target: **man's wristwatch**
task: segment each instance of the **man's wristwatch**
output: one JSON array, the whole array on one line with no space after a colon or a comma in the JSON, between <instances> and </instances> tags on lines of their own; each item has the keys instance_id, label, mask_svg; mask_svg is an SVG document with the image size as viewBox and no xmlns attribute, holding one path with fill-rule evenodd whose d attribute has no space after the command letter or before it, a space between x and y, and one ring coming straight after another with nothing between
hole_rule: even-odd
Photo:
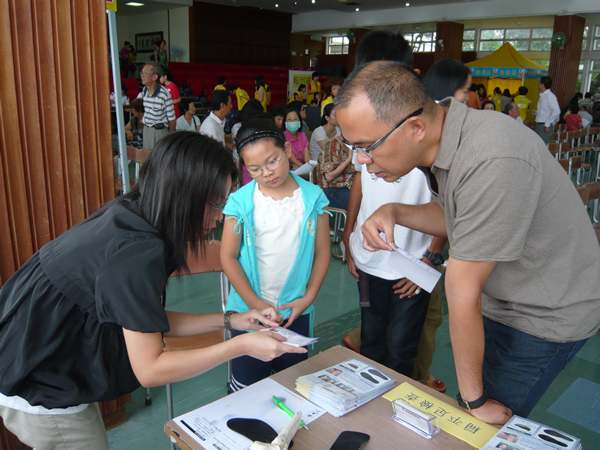
<instances>
[{"instance_id":1,"label":"man's wristwatch","mask_svg":"<svg viewBox=\"0 0 600 450\"><path fill-rule=\"evenodd\" d=\"M441 253L433 253L428 250L426 250L423 256L424 257L428 259L435 266L437 266L443 264L445 260L444 259Z\"/></svg>"},{"instance_id":2,"label":"man's wristwatch","mask_svg":"<svg viewBox=\"0 0 600 450\"><path fill-rule=\"evenodd\" d=\"M478 408L482 406L486 403L488 399L488 394L484 389L483 395L479 398L473 401L467 401L463 400L459 392L456 397L458 402L461 407L469 411Z\"/></svg>"},{"instance_id":3,"label":"man's wristwatch","mask_svg":"<svg viewBox=\"0 0 600 450\"><path fill-rule=\"evenodd\" d=\"M226 330L231 332L235 330L231 327L230 317L233 314L237 314L237 311L235 311L229 310L224 313L224 325Z\"/></svg>"}]
</instances>

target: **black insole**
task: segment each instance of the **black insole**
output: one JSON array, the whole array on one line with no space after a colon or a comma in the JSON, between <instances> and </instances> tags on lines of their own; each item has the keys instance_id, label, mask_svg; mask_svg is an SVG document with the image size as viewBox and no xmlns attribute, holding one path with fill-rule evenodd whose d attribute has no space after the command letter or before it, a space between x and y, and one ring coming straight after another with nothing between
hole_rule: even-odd
<instances>
[{"instance_id":1,"label":"black insole","mask_svg":"<svg viewBox=\"0 0 600 450\"><path fill-rule=\"evenodd\" d=\"M338 437L330 449L331 450L359 450L365 444L369 441L370 437L369 435L364 433L352 431L343 431Z\"/></svg>"},{"instance_id":2,"label":"black insole","mask_svg":"<svg viewBox=\"0 0 600 450\"><path fill-rule=\"evenodd\" d=\"M227 420L227 426L232 430L244 436L252 441L257 441L265 443L271 443L279 434L268 424L261 420L248 418L235 418ZM290 449L293 445L293 441L289 445Z\"/></svg>"},{"instance_id":3,"label":"black insole","mask_svg":"<svg viewBox=\"0 0 600 450\"><path fill-rule=\"evenodd\" d=\"M554 430L548 429L546 429L543 431L549 435L559 438L560 438L573 442L573 439L558 432Z\"/></svg>"}]
</instances>

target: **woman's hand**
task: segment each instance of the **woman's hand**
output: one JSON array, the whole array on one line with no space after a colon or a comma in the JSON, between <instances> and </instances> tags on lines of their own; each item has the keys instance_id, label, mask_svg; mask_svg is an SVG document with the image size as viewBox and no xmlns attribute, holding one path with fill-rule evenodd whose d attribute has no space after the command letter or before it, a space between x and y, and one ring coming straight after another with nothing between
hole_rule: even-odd
<instances>
[{"instance_id":1,"label":"woman's hand","mask_svg":"<svg viewBox=\"0 0 600 450\"><path fill-rule=\"evenodd\" d=\"M244 354L251 356L262 361L269 361L286 353L307 353L307 349L302 347L295 347L284 344L287 339L276 333L269 331L259 332L247 333L233 338L231 342L238 342L242 344Z\"/></svg>"},{"instance_id":2,"label":"woman's hand","mask_svg":"<svg viewBox=\"0 0 600 450\"><path fill-rule=\"evenodd\" d=\"M290 308L292 309L292 312L288 318L286 324L283 328L288 328L293 324L294 320L301 316L304 311L312 304L312 301L303 297L301 297L287 304L281 305L279 307L280 310Z\"/></svg>"},{"instance_id":3,"label":"woman's hand","mask_svg":"<svg viewBox=\"0 0 600 450\"><path fill-rule=\"evenodd\" d=\"M282 322L283 318L271 307L261 312L254 310L236 314L231 314L230 321L232 328L239 331L256 330L264 329L266 327L277 327Z\"/></svg>"}]
</instances>

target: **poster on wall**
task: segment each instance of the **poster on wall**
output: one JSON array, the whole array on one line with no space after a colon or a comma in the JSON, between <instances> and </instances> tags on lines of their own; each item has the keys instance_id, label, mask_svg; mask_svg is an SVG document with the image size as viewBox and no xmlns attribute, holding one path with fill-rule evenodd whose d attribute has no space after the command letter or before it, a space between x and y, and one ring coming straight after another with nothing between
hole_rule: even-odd
<instances>
[{"instance_id":1,"label":"poster on wall","mask_svg":"<svg viewBox=\"0 0 600 450\"><path fill-rule=\"evenodd\" d=\"M157 41L161 41L163 38L163 32L161 31L159 32L141 33L135 34L135 45L137 53L142 53L153 52L154 50L153 44Z\"/></svg>"},{"instance_id":2,"label":"poster on wall","mask_svg":"<svg viewBox=\"0 0 600 450\"><path fill-rule=\"evenodd\" d=\"M307 87L312 80L312 71L296 70L289 70L288 91L288 100L301 84L303 84Z\"/></svg>"}]
</instances>

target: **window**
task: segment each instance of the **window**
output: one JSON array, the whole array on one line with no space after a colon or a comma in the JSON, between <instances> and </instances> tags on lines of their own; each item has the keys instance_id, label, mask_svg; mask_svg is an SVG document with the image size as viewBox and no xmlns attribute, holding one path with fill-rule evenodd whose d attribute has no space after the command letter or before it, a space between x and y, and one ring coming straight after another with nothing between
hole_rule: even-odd
<instances>
[{"instance_id":1,"label":"window","mask_svg":"<svg viewBox=\"0 0 600 450\"><path fill-rule=\"evenodd\" d=\"M327 54L330 55L344 54L348 54L349 41L348 37L329 37L327 40Z\"/></svg>"},{"instance_id":2,"label":"window","mask_svg":"<svg viewBox=\"0 0 600 450\"><path fill-rule=\"evenodd\" d=\"M547 68L549 68L549 60L539 60L533 59L532 61L543 66Z\"/></svg>"},{"instance_id":3,"label":"window","mask_svg":"<svg viewBox=\"0 0 600 450\"><path fill-rule=\"evenodd\" d=\"M436 32L415 32L413 33L408 33L404 35L405 39L412 44L414 52L431 52L435 51Z\"/></svg>"},{"instance_id":4,"label":"window","mask_svg":"<svg viewBox=\"0 0 600 450\"><path fill-rule=\"evenodd\" d=\"M480 38L479 51L492 52L500 48L504 43L508 42L519 51L550 51L551 47L552 28L520 28L516 29L499 29L481 30Z\"/></svg>"},{"instance_id":5,"label":"window","mask_svg":"<svg viewBox=\"0 0 600 450\"><path fill-rule=\"evenodd\" d=\"M589 26L585 26L583 34L582 47L582 51L586 51L588 49L589 31Z\"/></svg>"},{"instance_id":6,"label":"window","mask_svg":"<svg viewBox=\"0 0 600 450\"><path fill-rule=\"evenodd\" d=\"M582 86L584 68L585 62L584 60L580 60L580 61L578 69L578 74L576 86L576 90L578 93L581 89L581 84Z\"/></svg>"},{"instance_id":7,"label":"window","mask_svg":"<svg viewBox=\"0 0 600 450\"><path fill-rule=\"evenodd\" d=\"M593 48L595 50L600 50L600 25L597 25L595 31Z\"/></svg>"},{"instance_id":8,"label":"window","mask_svg":"<svg viewBox=\"0 0 600 450\"><path fill-rule=\"evenodd\" d=\"M475 30L466 30L463 32L463 36L462 51L475 51Z\"/></svg>"}]
</instances>

